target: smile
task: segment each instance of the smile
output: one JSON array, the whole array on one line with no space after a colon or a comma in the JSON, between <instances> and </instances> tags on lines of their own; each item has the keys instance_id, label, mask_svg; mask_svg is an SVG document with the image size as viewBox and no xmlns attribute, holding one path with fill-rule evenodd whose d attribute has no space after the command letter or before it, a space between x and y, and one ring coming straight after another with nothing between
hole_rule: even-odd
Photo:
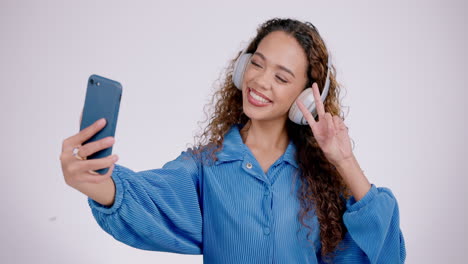
<instances>
[{"instance_id":1,"label":"smile","mask_svg":"<svg viewBox=\"0 0 468 264\"><path fill-rule=\"evenodd\" d=\"M252 104L256 106L265 106L271 104L272 102L271 100L267 99L256 93L253 89L249 88L248 89L248 101Z\"/></svg>"}]
</instances>

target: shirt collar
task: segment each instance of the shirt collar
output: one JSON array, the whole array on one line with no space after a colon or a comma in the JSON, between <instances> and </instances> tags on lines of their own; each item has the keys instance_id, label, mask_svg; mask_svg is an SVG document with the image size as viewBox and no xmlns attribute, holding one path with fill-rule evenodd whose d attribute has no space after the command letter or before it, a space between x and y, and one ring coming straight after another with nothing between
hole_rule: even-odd
<instances>
[{"instance_id":1,"label":"shirt collar","mask_svg":"<svg viewBox=\"0 0 468 264\"><path fill-rule=\"evenodd\" d=\"M244 143L240 134L240 129L244 126L241 124L234 124L226 134L225 134L223 142L223 147L217 154L218 159L217 163L238 160L243 160L245 155L249 152L248 148ZM296 151L296 147L294 143L290 140L285 152L281 157L285 161L297 168L299 168L298 164L295 157Z\"/></svg>"}]
</instances>

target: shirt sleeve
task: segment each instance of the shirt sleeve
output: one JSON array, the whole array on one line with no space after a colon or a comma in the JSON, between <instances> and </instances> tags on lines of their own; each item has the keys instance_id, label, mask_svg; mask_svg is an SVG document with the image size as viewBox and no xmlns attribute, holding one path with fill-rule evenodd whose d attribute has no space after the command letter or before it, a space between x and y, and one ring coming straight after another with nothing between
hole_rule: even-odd
<instances>
[{"instance_id":1,"label":"shirt sleeve","mask_svg":"<svg viewBox=\"0 0 468 264\"><path fill-rule=\"evenodd\" d=\"M183 152L174 160L166 163L162 168L138 172L133 171L116 163L112 176L116 189L115 199L113 205L109 207L104 206L88 197L88 203L97 222L103 229L117 240L136 248L148 250L188 254L202 254L202 212L200 202L199 166L192 155L188 152Z\"/></svg>"},{"instance_id":2,"label":"shirt sleeve","mask_svg":"<svg viewBox=\"0 0 468 264\"><path fill-rule=\"evenodd\" d=\"M357 257L366 259L366 263L378 264L387 263L404 263L406 256L405 242L400 228L399 219L399 211L397 202L390 189L382 187L377 188L373 183L370 189L366 195L360 200L356 202L355 197L350 197L347 201L346 206L346 210L343 216L343 220L348 232L343 242L351 248L344 250L341 257L338 251L337 259L348 259ZM338 262L336 263L352 263L350 262Z\"/></svg>"}]
</instances>

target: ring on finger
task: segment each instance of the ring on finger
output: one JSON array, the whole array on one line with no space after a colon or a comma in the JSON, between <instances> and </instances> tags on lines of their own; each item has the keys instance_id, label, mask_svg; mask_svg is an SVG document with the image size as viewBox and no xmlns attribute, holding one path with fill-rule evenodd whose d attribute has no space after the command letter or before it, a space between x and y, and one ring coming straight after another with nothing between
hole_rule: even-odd
<instances>
[{"instance_id":1,"label":"ring on finger","mask_svg":"<svg viewBox=\"0 0 468 264\"><path fill-rule=\"evenodd\" d=\"M79 147L74 147L72 153L73 156L79 160L84 160L86 159L82 157L78 154L79 150Z\"/></svg>"}]
</instances>

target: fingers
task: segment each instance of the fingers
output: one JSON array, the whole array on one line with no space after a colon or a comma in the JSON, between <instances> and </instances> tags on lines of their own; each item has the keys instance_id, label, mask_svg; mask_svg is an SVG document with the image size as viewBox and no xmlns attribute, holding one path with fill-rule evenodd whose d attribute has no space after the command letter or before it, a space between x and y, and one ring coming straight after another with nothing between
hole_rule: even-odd
<instances>
[{"instance_id":1,"label":"fingers","mask_svg":"<svg viewBox=\"0 0 468 264\"><path fill-rule=\"evenodd\" d=\"M106 149L110 147L115 143L115 139L112 137L107 137L96 141L90 142L84 145L79 148L79 155L84 158L89 156L101 150Z\"/></svg>"},{"instance_id":2,"label":"fingers","mask_svg":"<svg viewBox=\"0 0 468 264\"><path fill-rule=\"evenodd\" d=\"M337 131L346 130L348 130L348 128L343 121L343 119L338 116L333 116L333 119L335 127Z\"/></svg>"},{"instance_id":3,"label":"fingers","mask_svg":"<svg viewBox=\"0 0 468 264\"><path fill-rule=\"evenodd\" d=\"M89 170L93 171L105 168L108 168L118 160L118 156L114 154L104 158L98 159L88 160L82 163L83 170L89 171Z\"/></svg>"},{"instance_id":4,"label":"fingers","mask_svg":"<svg viewBox=\"0 0 468 264\"><path fill-rule=\"evenodd\" d=\"M95 174L88 172L88 174L84 174L80 176L77 180L77 182L95 183L96 184L100 183L111 177L113 171L115 167L115 164L112 164L109 168L108 172L107 173L103 175L99 174Z\"/></svg>"},{"instance_id":5,"label":"fingers","mask_svg":"<svg viewBox=\"0 0 468 264\"><path fill-rule=\"evenodd\" d=\"M106 120L103 118L102 118L98 120L91 125L80 131L76 136L77 143L81 144L82 143L90 138L103 128L106 124Z\"/></svg>"},{"instance_id":6,"label":"fingers","mask_svg":"<svg viewBox=\"0 0 468 264\"><path fill-rule=\"evenodd\" d=\"M335 127L337 131L341 130L341 118L335 115L334 117L333 115L333 122Z\"/></svg>"},{"instance_id":7,"label":"fingers","mask_svg":"<svg viewBox=\"0 0 468 264\"><path fill-rule=\"evenodd\" d=\"M331 114L327 112L324 116L327 123L328 133L328 135L335 135L337 131L336 131L333 119Z\"/></svg>"},{"instance_id":8,"label":"fingers","mask_svg":"<svg viewBox=\"0 0 468 264\"><path fill-rule=\"evenodd\" d=\"M97 120L96 122L82 130L78 133L71 137L64 140L62 148L62 151L66 151L70 150L74 147L81 145L84 142L90 138L103 128L105 127L106 121L103 117L102 119Z\"/></svg>"},{"instance_id":9,"label":"fingers","mask_svg":"<svg viewBox=\"0 0 468 264\"><path fill-rule=\"evenodd\" d=\"M313 83L312 87L312 91L314 96L314 100L318 116L323 116L325 113L324 105L323 104L317 83Z\"/></svg>"},{"instance_id":10,"label":"fingers","mask_svg":"<svg viewBox=\"0 0 468 264\"><path fill-rule=\"evenodd\" d=\"M111 176L115 163L118 159L118 155L111 155L111 156L104 158L92 160L80 160L70 161L62 164L62 169L64 173L65 182L72 187L84 182L91 183L97 183L101 182L110 176ZM109 168L106 174L102 175L95 172L95 170L103 169L104 168Z\"/></svg>"},{"instance_id":11,"label":"fingers","mask_svg":"<svg viewBox=\"0 0 468 264\"><path fill-rule=\"evenodd\" d=\"M307 121L310 126L312 127L316 122L314 117L313 116L304 105L301 101L302 100L297 99L296 102L296 103L301 111L304 117Z\"/></svg>"}]
</instances>

